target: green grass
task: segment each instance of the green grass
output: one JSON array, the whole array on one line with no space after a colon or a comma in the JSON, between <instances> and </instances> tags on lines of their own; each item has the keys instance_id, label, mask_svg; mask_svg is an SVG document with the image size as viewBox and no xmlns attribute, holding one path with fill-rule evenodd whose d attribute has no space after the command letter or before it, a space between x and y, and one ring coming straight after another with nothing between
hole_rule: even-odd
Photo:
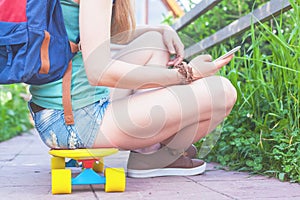
<instances>
[{"instance_id":1,"label":"green grass","mask_svg":"<svg viewBox=\"0 0 300 200\"><path fill-rule=\"evenodd\" d=\"M238 90L238 100L230 116L225 120L220 137L214 148L206 158L212 161L216 161L233 169L244 170L255 173L259 173L277 177L282 181L287 180L294 182L300 182L300 136L299 129L300 113L299 109L300 67L300 49L299 42L300 28L299 24L300 16L299 6L292 2L293 6L293 10L287 12L274 19L270 22L262 23L252 27L242 38L243 49L228 66L223 69L220 74L229 78ZM219 49L231 49L228 47L240 40L236 39L210 50L215 57L221 54Z\"/></svg>"}]
</instances>

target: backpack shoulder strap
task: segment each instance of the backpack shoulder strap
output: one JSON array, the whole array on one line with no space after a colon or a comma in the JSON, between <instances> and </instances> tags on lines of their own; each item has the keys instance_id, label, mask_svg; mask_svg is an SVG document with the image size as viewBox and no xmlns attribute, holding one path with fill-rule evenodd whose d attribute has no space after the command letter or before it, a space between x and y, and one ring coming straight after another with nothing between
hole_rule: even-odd
<instances>
[{"instance_id":1,"label":"backpack shoulder strap","mask_svg":"<svg viewBox=\"0 0 300 200\"><path fill-rule=\"evenodd\" d=\"M72 68L72 60L71 60L68 65L68 67L63 78L62 86L63 92L62 99L63 103L64 113L65 123L68 125L73 125L74 123L74 117L72 111L71 92L71 86Z\"/></svg>"},{"instance_id":2,"label":"backpack shoulder strap","mask_svg":"<svg viewBox=\"0 0 300 200\"><path fill-rule=\"evenodd\" d=\"M81 45L79 41L77 44L73 42L70 41L70 43L69 41L72 53L75 53L81 51Z\"/></svg>"},{"instance_id":3,"label":"backpack shoulder strap","mask_svg":"<svg viewBox=\"0 0 300 200\"><path fill-rule=\"evenodd\" d=\"M73 60L69 61L68 67L65 73L63 78L62 89L63 93L62 97L64 112L65 119L65 123L68 125L73 125L74 123L74 117L72 111L71 91L71 87L72 69L72 61ZM70 46L72 53L77 53L75 52L81 51L80 43L76 44L76 43L70 41Z\"/></svg>"}]
</instances>

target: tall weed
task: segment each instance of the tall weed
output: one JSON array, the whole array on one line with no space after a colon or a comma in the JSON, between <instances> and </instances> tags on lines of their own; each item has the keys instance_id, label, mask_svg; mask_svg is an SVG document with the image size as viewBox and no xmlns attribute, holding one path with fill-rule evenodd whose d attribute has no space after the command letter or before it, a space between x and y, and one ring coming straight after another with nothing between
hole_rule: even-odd
<instances>
[{"instance_id":1,"label":"tall weed","mask_svg":"<svg viewBox=\"0 0 300 200\"><path fill-rule=\"evenodd\" d=\"M239 96L238 100L231 114L226 120L224 124L222 133L219 141L207 158L211 160L217 161L234 169L246 170L256 173L262 173L277 177L281 180L289 180L295 182L300 182L300 143L299 124L300 120L299 101L300 76L299 15L300 17L299 5L291 1L293 9L266 23L260 23L256 26L252 25L251 30L244 35L242 43L244 47L243 52L239 55L225 68L221 72L222 75L228 77L237 88ZM212 50L212 54L219 52L215 48ZM222 44L226 48L230 44Z\"/></svg>"}]
</instances>

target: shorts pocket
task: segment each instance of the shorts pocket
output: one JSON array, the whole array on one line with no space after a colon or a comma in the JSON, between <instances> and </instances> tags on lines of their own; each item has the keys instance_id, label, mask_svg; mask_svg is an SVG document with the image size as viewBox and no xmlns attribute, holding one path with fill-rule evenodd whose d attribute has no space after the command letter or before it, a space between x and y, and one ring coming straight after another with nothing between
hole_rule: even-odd
<instances>
[{"instance_id":1,"label":"shorts pocket","mask_svg":"<svg viewBox=\"0 0 300 200\"><path fill-rule=\"evenodd\" d=\"M82 141L74 125L66 125L64 118L63 111L57 110L46 109L39 112L35 113L34 119L36 128L42 140L49 148L60 149L69 149L84 148Z\"/></svg>"},{"instance_id":2,"label":"shorts pocket","mask_svg":"<svg viewBox=\"0 0 300 200\"><path fill-rule=\"evenodd\" d=\"M34 114L34 118L36 130L37 130L42 140L49 148L53 148L58 149L63 148L67 149L68 147L67 139L68 135L68 131L64 123L64 119L62 117L62 113L61 111L46 109L41 111Z\"/></svg>"}]
</instances>

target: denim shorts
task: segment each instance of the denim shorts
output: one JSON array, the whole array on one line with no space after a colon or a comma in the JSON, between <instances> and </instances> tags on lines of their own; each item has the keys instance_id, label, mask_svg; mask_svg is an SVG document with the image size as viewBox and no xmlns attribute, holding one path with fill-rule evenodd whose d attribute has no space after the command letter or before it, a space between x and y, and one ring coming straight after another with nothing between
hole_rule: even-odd
<instances>
[{"instance_id":1,"label":"denim shorts","mask_svg":"<svg viewBox=\"0 0 300 200\"><path fill-rule=\"evenodd\" d=\"M45 109L35 113L33 113L29 105L30 111L35 123L35 126L42 140L49 148L56 149L66 149L87 148L91 148L93 145L97 135L105 112L107 107L110 103L108 98L103 98L103 99L85 107L75 110L73 110L74 120L75 121L74 125L66 125L64 119L64 114L63 110Z\"/></svg>"}]
</instances>

